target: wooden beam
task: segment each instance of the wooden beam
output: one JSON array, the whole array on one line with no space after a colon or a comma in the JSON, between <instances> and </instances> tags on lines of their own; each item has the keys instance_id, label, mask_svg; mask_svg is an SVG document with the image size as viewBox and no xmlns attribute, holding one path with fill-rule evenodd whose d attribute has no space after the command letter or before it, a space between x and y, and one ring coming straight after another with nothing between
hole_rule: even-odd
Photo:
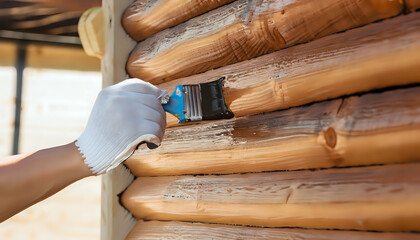
<instances>
[{"instance_id":1,"label":"wooden beam","mask_svg":"<svg viewBox=\"0 0 420 240\"><path fill-rule=\"evenodd\" d=\"M92 8L88 10L83 13L79 20L78 27L78 31L80 39L82 43L83 48L87 55L96 57L101 58L104 52L104 30L105 26L104 22L103 11L101 7L95 7L97 8Z\"/></svg>"},{"instance_id":2,"label":"wooden beam","mask_svg":"<svg viewBox=\"0 0 420 240\"><path fill-rule=\"evenodd\" d=\"M323 100L375 89L420 82L420 23L420 13L413 13L406 16L401 16L355 29L342 33L329 36L309 43L296 46L253 59L204 73L180 79L159 85L160 88L165 89L172 93L177 85L214 81L222 76L226 76L224 95L230 110L238 117L292 107ZM168 126L177 125L177 119L168 115Z\"/></svg>"},{"instance_id":3,"label":"wooden beam","mask_svg":"<svg viewBox=\"0 0 420 240\"><path fill-rule=\"evenodd\" d=\"M34 3L38 3L50 8L60 9L62 11L77 11L81 13L86 10L93 7L97 7L101 6L101 0L74 0L70 1L64 0L20 0L23 2Z\"/></svg>"},{"instance_id":4,"label":"wooden beam","mask_svg":"<svg viewBox=\"0 0 420 240\"><path fill-rule=\"evenodd\" d=\"M60 13L47 16L37 20L32 20L18 21L11 26L15 29L27 29L44 27L50 25L55 24L59 22L62 22L70 20L78 19L80 16L80 12L62 12L64 13Z\"/></svg>"},{"instance_id":5,"label":"wooden beam","mask_svg":"<svg viewBox=\"0 0 420 240\"><path fill-rule=\"evenodd\" d=\"M35 3L32 5L22 6L10 8L0 8L0 17L5 19L7 18L16 21L25 19L30 18L46 16L61 13L63 12L56 9L44 7L42 4L35 4Z\"/></svg>"},{"instance_id":6,"label":"wooden beam","mask_svg":"<svg viewBox=\"0 0 420 240\"><path fill-rule=\"evenodd\" d=\"M349 231L323 230L294 229L286 228L263 228L236 226L230 225L212 224L177 222L145 221L139 221L127 237L127 240L148 239L189 239L193 240L200 239L252 239L256 240L269 239L313 239L334 240L338 239L357 240L368 240L379 239L383 240L406 239L420 239L420 234L416 233L375 232Z\"/></svg>"},{"instance_id":7,"label":"wooden beam","mask_svg":"<svg viewBox=\"0 0 420 240\"><path fill-rule=\"evenodd\" d=\"M407 162L420 160L419 142L420 136L420 87L416 87L377 94L369 94L359 97L355 96L288 110L230 120L170 129L166 134L160 147L154 150L140 149L125 163L136 176L151 176L197 174L220 174L246 172L323 168Z\"/></svg>"},{"instance_id":8,"label":"wooden beam","mask_svg":"<svg viewBox=\"0 0 420 240\"><path fill-rule=\"evenodd\" d=\"M7 42L0 42L0 66L15 66L16 62L17 43Z\"/></svg>"},{"instance_id":9,"label":"wooden beam","mask_svg":"<svg viewBox=\"0 0 420 240\"><path fill-rule=\"evenodd\" d=\"M333 229L388 231L420 231L420 209L419 205L420 197L420 163L395 165L310 171L303 171L205 176L151 177L137 178L123 194L121 200L124 206L138 219L155 220L168 220L245 225L252 226L279 227L293 227Z\"/></svg>"},{"instance_id":10,"label":"wooden beam","mask_svg":"<svg viewBox=\"0 0 420 240\"><path fill-rule=\"evenodd\" d=\"M259 1L240 0L193 19L185 23L159 33L139 43L128 59L127 70L130 75L156 84L242 61L290 46L363 25L371 22L400 14L403 9L402 1L396 0L385 1L381 0L368 1L346 0L332 0L316 1L310 0L292 1L263 0Z\"/></svg>"},{"instance_id":11,"label":"wooden beam","mask_svg":"<svg viewBox=\"0 0 420 240\"><path fill-rule=\"evenodd\" d=\"M27 50L28 52L27 62L26 66L34 68L65 69L69 70L90 71L100 71L100 61L96 58L86 55L84 51L79 47L63 47L57 46L35 45L29 45Z\"/></svg>"},{"instance_id":12,"label":"wooden beam","mask_svg":"<svg viewBox=\"0 0 420 240\"><path fill-rule=\"evenodd\" d=\"M132 2L132 0L103 0L102 6L104 21L104 51L101 63L102 74L103 78L103 88L122 81L127 78L127 74L125 70L125 63L129 53L136 44L123 30L120 20L124 11ZM102 176L101 225L101 240L121 240L125 238L135 224L135 220L127 210L122 207L119 201L119 195L130 183L134 178L124 166L119 167Z\"/></svg>"},{"instance_id":13,"label":"wooden beam","mask_svg":"<svg viewBox=\"0 0 420 240\"><path fill-rule=\"evenodd\" d=\"M194 17L213 9L235 0L156 0L136 0L125 12L122 19L123 25L128 34L137 41L143 40L158 32L186 21Z\"/></svg>"}]
</instances>

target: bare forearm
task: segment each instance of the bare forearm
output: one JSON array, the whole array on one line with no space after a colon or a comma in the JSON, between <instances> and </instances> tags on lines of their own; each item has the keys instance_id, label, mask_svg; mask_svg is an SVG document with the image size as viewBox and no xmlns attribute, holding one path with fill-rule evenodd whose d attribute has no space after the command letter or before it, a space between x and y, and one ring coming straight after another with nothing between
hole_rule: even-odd
<instances>
[{"instance_id":1,"label":"bare forearm","mask_svg":"<svg viewBox=\"0 0 420 240\"><path fill-rule=\"evenodd\" d=\"M28 207L52 195L72 183L91 174L90 170L83 162L82 158L74 143L38 151L31 154L14 156L0 160L0 222L1 222Z\"/></svg>"}]
</instances>

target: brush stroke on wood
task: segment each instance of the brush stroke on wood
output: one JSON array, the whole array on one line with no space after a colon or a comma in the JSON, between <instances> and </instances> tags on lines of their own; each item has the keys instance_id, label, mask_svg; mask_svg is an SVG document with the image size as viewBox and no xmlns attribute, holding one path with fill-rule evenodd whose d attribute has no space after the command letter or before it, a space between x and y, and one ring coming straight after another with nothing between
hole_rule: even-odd
<instances>
[{"instance_id":1,"label":"brush stroke on wood","mask_svg":"<svg viewBox=\"0 0 420 240\"><path fill-rule=\"evenodd\" d=\"M420 83L420 13L413 13L406 16L401 16L355 29L342 33L329 36L309 43L296 46L250 60L192 76L180 79L159 85L160 89L165 89L172 94L176 85L191 84L213 81L223 76L226 76L224 94L229 109L238 117L277 110L356 93L381 88L416 83ZM177 125L177 119L168 114L168 126Z\"/></svg>"},{"instance_id":2,"label":"brush stroke on wood","mask_svg":"<svg viewBox=\"0 0 420 240\"><path fill-rule=\"evenodd\" d=\"M404 8L401 0L325 0L321 1L305 0L255 0L251 1L239 0L232 3L190 20L173 28L164 30L139 43L130 56L127 63L127 71L131 77L137 77L146 81L156 84L242 61L300 43L302 43L351 28L357 27L377 20L391 17L400 14Z\"/></svg>"},{"instance_id":3,"label":"brush stroke on wood","mask_svg":"<svg viewBox=\"0 0 420 240\"><path fill-rule=\"evenodd\" d=\"M420 136L420 87L389 91L377 94L369 94L313 104L313 105L231 120L174 128L167 131L160 148L152 150L141 149L125 162L135 176L151 176L197 174L219 174L262 171L306 169L408 162L420 160L419 142Z\"/></svg>"},{"instance_id":4,"label":"brush stroke on wood","mask_svg":"<svg viewBox=\"0 0 420 240\"><path fill-rule=\"evenodd\" d=\"M126 9L122 18L122 24L124 28L131 37L137 41L143 40L160 31L174 26L201 14L235 0L137 0Z\"/></svg>"}]
</instances>

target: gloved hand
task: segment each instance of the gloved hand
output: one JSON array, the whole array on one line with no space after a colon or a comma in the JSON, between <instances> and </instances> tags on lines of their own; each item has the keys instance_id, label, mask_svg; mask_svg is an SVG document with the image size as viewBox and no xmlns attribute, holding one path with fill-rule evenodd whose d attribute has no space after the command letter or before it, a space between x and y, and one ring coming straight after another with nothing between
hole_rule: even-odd
<instances>
[{"instance_id":1,"label":"gloved hand","mask_svg":"<svg viewBox=\"0 0 420 240\"><path fill-rule=\"evenodd\" d=\"M75 143L90 169L95 174L101 174L110 170L116 167L130 156L139 144L146 142L159 145L164 134L166 123L166 115L161 104L167 102L169 97L166 91L163 91L154 86L139 79L129 79L122 82L104 89L99 93L84 131Z\"/></svg>"}]
</instances>

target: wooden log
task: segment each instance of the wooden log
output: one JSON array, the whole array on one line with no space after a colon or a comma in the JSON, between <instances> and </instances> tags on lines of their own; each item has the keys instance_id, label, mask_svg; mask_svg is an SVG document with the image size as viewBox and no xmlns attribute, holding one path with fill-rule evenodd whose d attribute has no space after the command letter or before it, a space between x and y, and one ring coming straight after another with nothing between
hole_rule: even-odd
<instances>
[{"instance_id":1,"label":"wooden log","mask_svg":"<svg viewBox=\"0 0 420 240\"><path fill-rule=\"evenodd\" d=\"M175 222L145 221L139 221L127 237L127 240L146 239L189 239L193 240L200 239L250 239L259 240L266 239L270 240L275 239L313 239L334 240L339 239L356 240L379 239L385 240L404 239L420 239L420 234L416 233L375 232L349 231L319 230L298 229L280 228L263 228L236 226L229 225Z\"/></svg>"},{"instance_id":2,"label":"wooden log","mask_svg":"<svg viewBox=\"0 0 420 240\"><path fill-rule=\"evenodd\" d=\"M138 219L155 220L170 220L272 227L297 227L310 228L360 230L387 231L420 231L420 209L420 163L355 168L333 169L314 171L303 171L204 176L154 177L147 177L137 178L123 194L121 200L124 206Z\"/></svg>"},{"instance_id":3,"label":"wooden log","mask_svg":"<svg viewBox=\"0 0 420 240\"><path fill-rule=\"evenodd\" d=\"M194 17L220 6L235 1L233 0L156 0L137 0L126 10L123 16L122 21L124 28L131 37L137 41L141 41L158 32L186 21Z\"/></svg>"},{"instance_id":4,"label":"wooden log","mask_svg":"<svg viewBox=\"0 0 420 240\"><path fill-rule=\"evenodd\" d=\"M413 13L406 16L401 16L355 29L342 33L329 36L309 43L296 46L257 58L189 77L179 79L159 85L160 88L173 92L177 84L193 84L204 82L214 81L222 76L226 76L224 95L230 109L237 117L282 109L309 103L370 90L374 89L420 82L420 23L420 13ZM168 126L177 125L177 119L168 115Z\"/></svg>"},{"instance_id":5,"label":"wooden log","mask_svg":"<svg viewBox=\"0 0 420 240\"><path fill-rule=\"evenodd\" d=\"M139 43L128 59L127 70L132 77L137 77L155 84L182 77L191 75L245 60L293 45L305 42L334 33L400 14L403 8L402 1L396 0L385 1L381 0L360 1L352 0L333 0L315 1L311 0L291 1L263 0L259 1L240 0L215 10L170 29L161 32Z\"/></svg>"},{"instance_id":6,"label":"wooden log","mask_svg":"<svg viewBox=\"0 0 420 240\"><path fill-rule=\"evenodd\" d=\"M420 0L405 0L406 8L410 13L410 11L412 12L417 11L415 10L420 9Z\"/></svg>"},{"instance_id":7,"label":"wooden log","mask_svg":"<svg viewBox=\"0 0 420 240\"><path fill-rule=\"evenodd\" d=\"M314 105L243 118L180 128L169 129L166 134L160 147L154 150L140 149L125 163L135 176L153 176L195 174L221 174L245 172L322 168L407 162L420 160L419 142L420 136L420 87L375 94L368 94L361 97L353 97L314 104Z\"/></svg>"}]
</instances>

